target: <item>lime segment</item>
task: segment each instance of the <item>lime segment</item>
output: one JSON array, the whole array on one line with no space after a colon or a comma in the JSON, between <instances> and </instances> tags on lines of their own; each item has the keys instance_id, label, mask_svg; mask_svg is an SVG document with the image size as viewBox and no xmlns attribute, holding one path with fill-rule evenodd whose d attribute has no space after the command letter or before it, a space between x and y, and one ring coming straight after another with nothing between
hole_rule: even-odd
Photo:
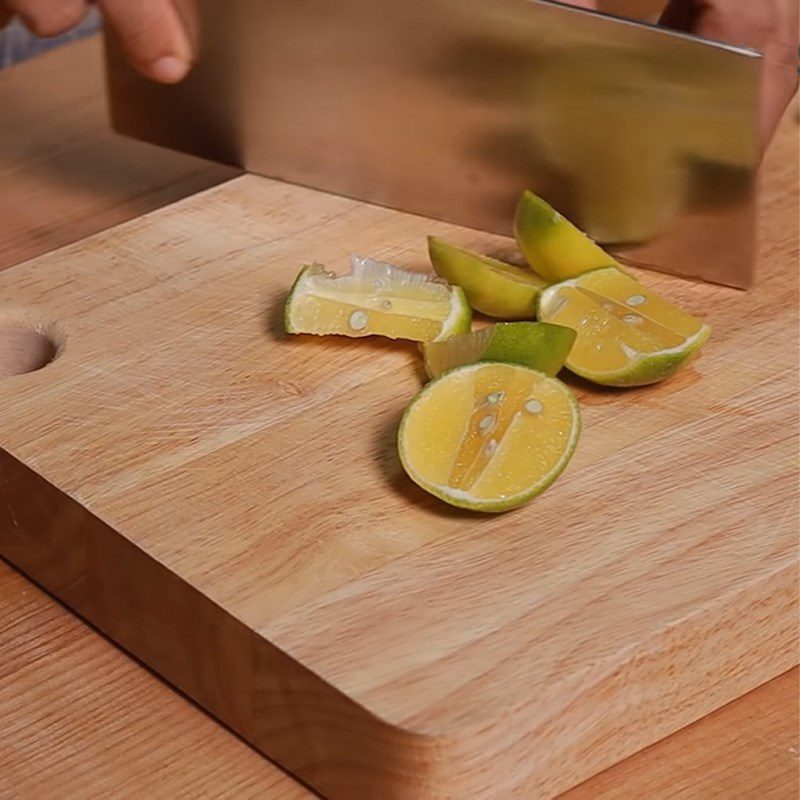
<instances>
[{"instance_id":1,"label":"lime segment","mask_svg":"<svg viewBox=\"0 0 800 800\"><path fill-rule=\"evenodd\" d=\"M425 367L429 377L434 378L456 367L480 361L492 361L515 363L553 375L562 368L576 338L576 332L568 327L538 322L510 322L493 324L471 333L454 336L444 341L422 345Z\"/></svg>"},{"instance_id":2,"label":"lime segment","mask_svg":"<svg viewBox=\"0 0 800 800\"><path fill-rule=\"evenodd\" d=\"M605 268L553 285L543 292L539 301L539 319L574 328L578 336L565 363L570 370L596 383L612 386L635 386L658 382L672 375L703 345L710 335L710 327L698 319L677 308L633 278L614 268Z\"/></svg>"},{"instance_id":3,"label":"lime segment","mask_svg":"<svg viewBox=\"0 0 800 800\"><path fill-rule=\"evenodd\" d=\"M529 500L547 488L563 470L571 457L579 435L580 421L577 403L571 393L560 381L520 365L486 362L458 368L431 382L412 402L404 414L398 437L399 454L406 472L422 488L450 504L479 511L496 512L511 509Z\"/></svg>"},{"instance_id":4,"label":"lime segment","mask_svg":"<svg viewBox=\"0 0 800 800\"><path fill-rule=\"evenodd\" d=\"M424 342L433 341L469 331L471 322L471 309L462 290L431 279L425 275L405 271L391 265L354 256L351 275L337 276L320 265L307 265L298 276L285 304L285 325L287 333L338 334L353 337L376 335Z\"/></svg>"},{"instance_id":5,"label":"lime segment","mask_svg":"<svg viewBox=\"0 0 800 800\"><path fill-rule=\"evenodd\" d=\"M428 237L430 259L436 273L450 283L463 288L472 307L480 312L499 319L533 319L536 299L540 290L547 284L530 270L510 265L496 259L469 251L448 243L436 237Z\"/></svg>"},{"instance_id":6,"label":"lime segment","mask_svg":"<svg viewBox=\"0 0 800 800\"><path fill-rule=\"evenodd\" d=\"M522 252L531 267L548 282L562 281L590 270L608 266L620 266L618 262L546 202L531 192L526 191L518 202L514 223L515 236Z\"/></svg>"}]
</instances>

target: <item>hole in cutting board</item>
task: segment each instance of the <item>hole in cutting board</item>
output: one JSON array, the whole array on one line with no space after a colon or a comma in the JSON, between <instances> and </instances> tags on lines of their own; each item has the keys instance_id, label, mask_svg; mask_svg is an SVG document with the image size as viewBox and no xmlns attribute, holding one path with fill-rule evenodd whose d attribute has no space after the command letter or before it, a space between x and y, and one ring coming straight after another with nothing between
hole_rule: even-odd
<instances>
[{"instance_id":1,"label":"hole in cutting board","mask_svg":"<svg viewBox=\"0 0 800 800\"><path fill-rule=\"evenodd\" d=\"M54 360L58 354L62 343L61 338L52 327L23 313L0 313L0 379L36 371L46 366Z\"/></svg>"}]
</instances>

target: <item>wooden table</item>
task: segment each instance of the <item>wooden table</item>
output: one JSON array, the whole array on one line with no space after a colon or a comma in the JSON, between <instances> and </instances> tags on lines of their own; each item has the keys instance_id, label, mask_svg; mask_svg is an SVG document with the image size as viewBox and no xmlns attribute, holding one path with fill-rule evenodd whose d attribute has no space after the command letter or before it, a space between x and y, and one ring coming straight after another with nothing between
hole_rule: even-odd
<instances>
[{"instance_id":1,"label":"wooden table","mask_svg":"<svg viewBox=\"0 0 800 800\"><path fill-rule=\"evenodd\" d=\"M236 797L303 798L311 794L0 561L0 797ZM99 42L92 39L0 73L0 107L5 125L0 126L0 270L227 179L234 171L122 139L108 132L103 107ZM568 798L795 798L798 793L798 672L797 668L686 729L618 765L567 794ZM796 120L788 116L767 168L781 172L796 141ZM795 224L797 210L787 209L787 224Z\"/></svg>"}]
</instances>

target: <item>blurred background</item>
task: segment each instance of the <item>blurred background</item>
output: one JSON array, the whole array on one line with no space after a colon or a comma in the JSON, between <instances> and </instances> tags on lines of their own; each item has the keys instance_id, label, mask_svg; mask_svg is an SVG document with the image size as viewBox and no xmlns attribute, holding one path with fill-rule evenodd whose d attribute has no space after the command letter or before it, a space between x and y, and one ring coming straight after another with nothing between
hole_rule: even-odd
<instances>
[{"instance_id":1,"label":"blurred background","mask_svg":"<svg viewBox=\"0 0 800 800\"><path fill-rule=\"evenodd\" d=\"M76 28L64 35L50 38L39 38L30 33L18 19L14 19L4 28L0 32L0 69L43 53L65 43L83 38L96 32L100 26L99 11L94 7L81 24Z\"/></svg>"}]
</instances>

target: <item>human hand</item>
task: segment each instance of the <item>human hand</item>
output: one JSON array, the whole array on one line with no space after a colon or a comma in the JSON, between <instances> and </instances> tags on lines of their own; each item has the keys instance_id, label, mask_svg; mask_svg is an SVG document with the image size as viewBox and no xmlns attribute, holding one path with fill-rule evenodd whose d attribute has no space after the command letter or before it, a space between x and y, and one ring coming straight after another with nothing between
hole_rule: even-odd
<instances>
[{"instance_id":1,"label":"human hand","mask_svg":"<svg viewBox=\"0 0 800 800\"><path fill-rule=\"evenodd\" d=\"M175 83L183 79L190 69L196 52L198 27L194 0L96 0L102 11L108 33L117 40L133 66L148 78L164 83ZM38 36L49 37L65 33L81 22L89 7L89 0L0 0L0 26L15 14Z\"/></svg>"},{"instance_id":2,"label":"human hand","mask_svg":"<svg viewBox=\"0 0 800 800\"><path fill-rule=\"evenodd\" d=\"M763 57L760 127L761 140L764 147L768 144L789 103L797 90L798 20L798 0L670 0L659 23L675 29L689 31L717 40L757 49Z\"/></svg>"},{"instance_id":3,"label":"human hand","mask_svg":"<svg viewBox=\"0 0 800 800\"><path fill-rule=\"evenodd\" d=\"M763 147L768 144L787 106L797 90L798 18L798 0L669 0L659 22L663 26L696 34L728 43L757 49L764 57L760 122L760 134ZM565 0L570 4L596 10L605 6L603 0Z\"/></svg>"}]
</instances>

